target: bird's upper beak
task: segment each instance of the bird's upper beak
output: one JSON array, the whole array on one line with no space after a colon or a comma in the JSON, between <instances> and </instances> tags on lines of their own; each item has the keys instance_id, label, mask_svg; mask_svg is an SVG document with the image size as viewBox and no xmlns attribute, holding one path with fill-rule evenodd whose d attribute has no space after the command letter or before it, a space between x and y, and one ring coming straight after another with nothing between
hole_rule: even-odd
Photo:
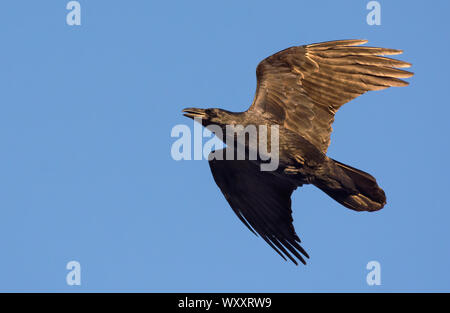
<instances>
[{"instance_id":1,"label":"bird's upper beak","mask_svg":"<svg viewBox=\"0 0 450 313\"><path fill-rule=\"evenodd\" d=\"M191 108L187 108L182 110L184 116L191 118L206 118L206 113L205 115L204 109Z\"/></svg>"}]
</instances>

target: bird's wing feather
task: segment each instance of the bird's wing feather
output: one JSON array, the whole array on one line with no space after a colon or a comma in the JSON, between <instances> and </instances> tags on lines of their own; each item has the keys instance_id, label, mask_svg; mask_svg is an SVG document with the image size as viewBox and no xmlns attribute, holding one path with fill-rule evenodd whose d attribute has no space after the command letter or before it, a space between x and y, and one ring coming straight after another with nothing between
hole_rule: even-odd
<instances>
[{"instance_id":1,"label":"bird's wing feather","mask_svg":"<svg viewBox=\"0 0 450 313\"><path fill-rule=\"evenodd\" d=\"M413 73L396 68L410 67L409 63L380 56L400 54L401 50L371 47L355 46L368 42L364 40L341 40L288 48L273 55L263 60L257 67L257 89L252 105L249 109L269 114L282 125L304 137L325 153L330 143L330 137L335 113L343 104L370 90L379 90L394 86L407 86L408 83L398 78L412 77Z\"/></svg>"},{"instance_id":2,"label":"bird's wing feather","mask_svg":"<svg viewBox=\"0 0 450 313\"><path fill-rule=\"evenodd\" d=\"M258 234L277 252L285 259L288 258L296 264L296 258L305 264L303 256L309 257L303 248L299 245L300 241L292 224L291 195L296 186L287 181L268 172L261 171L258 165L246 160L226 160L226 149L215 151L215 155L224 155L224 160L210 159L209 163L214 179L237 216L253 233Z\"/></svg>"}]
</instances>

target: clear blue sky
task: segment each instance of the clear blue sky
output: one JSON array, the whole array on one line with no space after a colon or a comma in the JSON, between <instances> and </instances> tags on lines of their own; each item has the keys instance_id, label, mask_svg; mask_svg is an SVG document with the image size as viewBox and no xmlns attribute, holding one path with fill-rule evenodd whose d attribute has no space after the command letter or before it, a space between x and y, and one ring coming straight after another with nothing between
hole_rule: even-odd
<instances>
[{"instance_id":1,"label":"clear blue sky","mask_svg":"<svg viewBox=\"0 0 450 313\"><path fill-rule=\"evenodd\" d=\"M369 26L366 22L366 1L85 1L80 1L82 9L81 26L67 26L66 21L66 1L10 1L2 1L0 36L2 44L0 51L0 209L0 291L11 291L441 291L450 291L450 273L449 138L449 19L450 3L446 1L381 1L382 26ZM369 38L370 45L404 49L401 59L413 63L414 76L409 87L369 93L344 106L337 114L329 156L373 174L387 193L388 204L382 211L370 214L351 212L311 186L298 189L293 196L294 225L311 257L307 266L295 266L284 261L260 239L251 234L234 215L213 180L206 161L174 161L170 154L172 127L180 123L193 124L179 113L184 106L219 107L234 111L246 110L252 100L256 84L255 69L258 62L273 53L293 45L347 38ZM366 282L366 264L373 259L381 263L382 286L368 286ZM66 263L73 260L80 262L82 271L81 286L67 286L66 281Z\"/></svg>"}]
</instances>

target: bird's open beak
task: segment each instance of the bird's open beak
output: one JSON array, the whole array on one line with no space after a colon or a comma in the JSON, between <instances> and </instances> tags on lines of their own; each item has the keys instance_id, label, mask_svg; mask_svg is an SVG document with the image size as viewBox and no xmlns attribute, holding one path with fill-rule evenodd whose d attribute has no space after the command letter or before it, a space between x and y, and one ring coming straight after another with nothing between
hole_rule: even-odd
<instances>
[{"instance_id":1,"label":"bird's open beak","mask_svg":"<svg viewBox=\"0 0 450 313\"><path fill-rule=\"evenodd\" d=\"M206 116L206 115L203 109L191 108L187 108L182 110L184 116L191 118L205 118Z\"/></svg>"}]
</instances>

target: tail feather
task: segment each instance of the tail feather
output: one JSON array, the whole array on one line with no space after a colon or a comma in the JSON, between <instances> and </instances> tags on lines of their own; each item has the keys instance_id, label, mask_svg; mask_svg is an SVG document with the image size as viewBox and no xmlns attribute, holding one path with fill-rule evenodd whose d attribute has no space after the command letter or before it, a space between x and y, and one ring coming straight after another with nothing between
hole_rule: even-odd
<instances>
[{"instance_id":1,"label":"tail feather","mask_svg":"<svg viewBox=\"0 0 450 313\"><path fill-rule=\"evenodd\" d=\"M337 161L333 160L334 164L341 170L336 172L342 173L348 177L353 183L356 189L350 191L345 188L338 189L329 187L323 184L317 185L317 186L335 200L350 209L357 211L376 211L382 209L386 203L386 197L384 192L378 185L375 178L369 174L365 172L352 167Z\"/></svg>"}]
</instances>

